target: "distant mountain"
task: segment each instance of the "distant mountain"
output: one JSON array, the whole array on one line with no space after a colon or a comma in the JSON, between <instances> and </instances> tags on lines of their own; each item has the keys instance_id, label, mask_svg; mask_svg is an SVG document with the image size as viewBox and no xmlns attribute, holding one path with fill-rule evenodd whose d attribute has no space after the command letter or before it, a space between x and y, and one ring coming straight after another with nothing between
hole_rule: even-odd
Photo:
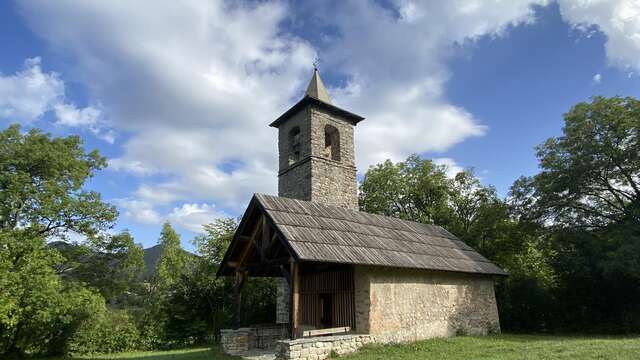
<instances>
[{"instance_id":1,"label":"distant mountain","mask_svg":"<svg viewBox=\"0 0 640 360\"><path fill-rule=\"evenodd\" d=\"M157 264L161 256L163 250L162 245L158 244L149 248L144 249L144 262L145 266L144 275L145 278L151 277L155 273L157 266ZM183 249L181 250L188 256L197 257L199 256Z\"/></svg>"},{"instance_id":2,"label":"distant mountain","mask_svg":"<svg viewBox=\"0 0 640 360\"><path fill-rule=\"evenodd\" d=\"M157 264L162 254L163 247L159 244L148 248L143 249L143 257L145 268L143 276L146 278L150 277L156 272ZM47 245L56 249L62 253L67 253L68 254L80 248L77 245L63 241L53 241ZM197 257L199 256L183 249L181 250L188 256ZM92 254L82 253L81 259L91 255Z\"/></svg>"}]
</instances>

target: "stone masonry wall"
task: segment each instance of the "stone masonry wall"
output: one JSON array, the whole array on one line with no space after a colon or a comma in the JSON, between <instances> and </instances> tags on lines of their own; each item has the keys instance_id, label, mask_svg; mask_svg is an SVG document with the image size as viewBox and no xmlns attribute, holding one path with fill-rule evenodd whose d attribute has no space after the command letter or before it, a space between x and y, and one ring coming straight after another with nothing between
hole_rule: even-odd
<instances>
[{"instance_id":1,"label":"stone masonry wall","mask_svg":"<svg viewBox=\"0 0 640 360\"><path fill-rule=\"evenodd\" d=\"M312 174L310 157L291 168L286 172L279 175L278 182L278 196L308 201L311 201L311 188Z\"/></svg>"},{"instance_id":2,"label":"stone masonry wall","mask_svg":"<svg viewBox=\"0 0 640 360\"><path fill-rule=\"evenodd\" d=\"M281 360L321 360L329 358L332 352L340 356L355 352L363 346L367 344L376 343L375 337L370 335L342 335L336 336L317 337L278 341L276 344L276 359Z\"/></svg>"},{"instance_id":3,"label":"stone masonry wall","mask_svg":"<svg viewBox=\"0 0 640 360\"><path fill-rule=\"evenodd\" d=\"M249 338L250 328L240 328L238 329L221 329L221 345L224 353L231 355L238 354L249 350Z\"/></svg>"},{"instance_id":4,"label":"stone masonry wall","mask_svg":"<svg viewBox=\"0 0 640 360\"><path fill-rule=\"evenodd\" d=\"M359 333L369 333L376 336L379 342L405 342L437 337L445 337L464 334L473 335L486 335L500 330L494 291L494 283L491 277L469 274L441 272L431 272L415 270L357 266L355 275L356 327Z\"/></svg>"},{"instance_id":5,"label":"stone masonry wall","mask_svg":"<svg viewBox=\"0 0 640 360\"><path fill-rule=\"evenodd\" d=\"M286 324L290 322L290 315L289 311L290 305L290 295L289 286L285 278L278 278L276 281L276 287L277 291L276 298L276 324Z\"/></svg>"},{"instance_id":6,"label":"stone masonry wall","mask_svg":"<svg viewBox=\"0 0 640 360\"><path fill-rule=\"evenodd\" d=\"M351 123L324 109L314 106L310 106L296 114L279 126L279 138L278 142L279 160L278 196L318 202L357 210L358 205L355 160L354 135L354 127ZM325 128L329 124L338 130L339 137L340 161L327 158L325 152ZM289 134L294 127L299 127L300 131L299 140L299 148L300 153L298 161L294 163L290 163L292 148Z\"/></svg>"},{"instance_id":7,"label":"stone masonry wall","mask_svg":"<svg viewBox=\"0 0 640 360\"><path fill-rule=\"evenodd\" d=\"M220 331L221 335L221 344L224 353L231 355L240 355L252 349L266 349L275 347L277 342L289 337L288 326L259 326L257 327L249 327L234 329L223 329Z\"/></svg>"},{"instance_id":8,"label":"stone masonry wall","mask_svg":"<svg viewBox=\"0 0 640 360\"><path fill-rule=\"evenodd\" d=\"M300 145L300 160L305 159L311 155L311 132L310 109L308 108L298 112L278 127L278 147L279 171L282 171L290 167L289 160L291 153L289 134L294 127L299 127L300 131L299 139Z\"/></svg>"},{"instance_id":9,"label":"stone masonry wall","mask_svg":"<svg viewBox=\"0 0 640 360\"><path fill-rule=\"evenodd\" d=\"M312 107L310 112L311 118L310 136L311 142L312 168L312 182L311 201L353 209L358 209L356 170L355 163L354 128L351 123L321 108ZM324 157L325 137L325 129L328 124L338 129L340 145L340 161L335 161Z\"/></svg>"},{"instance_id":10,"label":"stone masonry wall","mask_svg":"<svg viewBox=\"0 0 640 360\"><path fill-rule=\"evenodd\" d=\"M311 201L357 210L358 204L356 174L356 169L352 167L343 166L334 162L334 161L321 158L315 159L311 160L311 188Z\"/></svg>"},{"instance_id":11,"label":"stone masonry wall","mask_svg":"<svg viewBox=\"0 0 640 360\"><path fill-rule=\"evenodd\" d=\"M340 165L355 167L354 127L351 123L321 108L312 107L310 111L311 122L310 123L310 147L311 155L315 157L324 157L325 133L325 129L326 125L330 125L334 127L338 130L340 139Z\"/></svg>"}]
</instances>

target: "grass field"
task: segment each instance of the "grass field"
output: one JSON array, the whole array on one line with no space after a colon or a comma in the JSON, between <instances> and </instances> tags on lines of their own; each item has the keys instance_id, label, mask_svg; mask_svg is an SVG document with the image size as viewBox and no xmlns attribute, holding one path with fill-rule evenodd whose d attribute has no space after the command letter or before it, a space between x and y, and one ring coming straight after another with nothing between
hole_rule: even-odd
<instances>
[{"instance_id":1,"label":"grass field","mask_svg":"<svg viewBox=\"0 0 640 360\"><path fill-rule=\"evenodd\" d=\"M345 360L420 359L445 359L449 360L494 359L498 360L509 359L603 359L640 359L640 337L571 336L502 335L485 337L458 337L446 339L435 339L404 345L376 346L368 347L357 353L345 358Z\"/></svg>"},{"instance_id":2,"label":"grass field","mask_svg":"<svg viewBox=\"0 0 640 360\"><path fill-rule=\"evenodd\" d=\"M45 358L36 360L77 360L81 359L104 360L215 360L238 360L238 357L231 357L223 355L219 346L202 347L186 349L163 351L135 352L131 352L112 354L101 354L89 356L67 357Z\"/></svg>"},{"instance_id":3,"label":"grass field","mask_svg":"<svg viewBox=\"0 0 640 360\"><path fill-rule=\"evenodd\" d=\"M575 336L500 335L487 337L459 337L447 339L437 339L402 345L373 346L367 347L355 354L340 359L348 360L374 360L445 359L450 360L493 359L497 360L526 359L640 359L640 337ZM123 360L227 360L239 358L223 356L218 346L210 348L200 348L155 352L137 352L74 358L72 359ZM55 360L71 360L68 358L59 358Z\"/></svg>"}]
</instances>

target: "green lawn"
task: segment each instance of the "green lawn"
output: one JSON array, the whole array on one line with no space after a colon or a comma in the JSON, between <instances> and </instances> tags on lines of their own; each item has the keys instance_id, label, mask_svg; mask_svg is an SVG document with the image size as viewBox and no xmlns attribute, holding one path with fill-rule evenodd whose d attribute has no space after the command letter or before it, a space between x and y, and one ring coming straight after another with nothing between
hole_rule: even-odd
<instances>
[{"instance_id":1,"label":"green lawn","mask_svg":"<svg viewBox=\"0 0 640 360\"><path fill-rule=\"evenodd\" d=\"M524 335L501 335L484 337L458 337L446 339L435 339L404 345L376 346L367 347L359 352L345 358L345 360L406 359L445 359L449 360L496 359L582 359L640 359L640 337L575 336L546 336Z\"/></svg>"},{"instance_id":2,"label":"green lawn","mask_svg":"<svg viewBox=\"0 0 640 360\"><path fill-rule=\"evenodd\" d=\"M223 355L219 346L204 347L165 351L131 352L112 354L103 354L88 356L69 357L49 358L39 359L42 360L75 360L82 359L105 360L215 360L238 360L238 357L231 357Z\"/></svg>"},{"instance_id":3,"label":"green lawn","mask_svg":"<svg viewBox=\"0 0 640 360\"><path fill-rule=\"evenodd\" d=\"M340 359L348 360L372 360L445 359L450 360L501 359L543 359L640 359L640 337L573 336L504 335L483 337L458 337L446 339L437 339L402 345L372 346L364 348L360 352ZM235 360L239 358L223 356L218 345L211 348L206 347L168 351L123 353L110 355L98 355L74 358L72 359L135 360ZM72 360L68 358L59 358L56 360Z\"/></svg>"}]
</instances>

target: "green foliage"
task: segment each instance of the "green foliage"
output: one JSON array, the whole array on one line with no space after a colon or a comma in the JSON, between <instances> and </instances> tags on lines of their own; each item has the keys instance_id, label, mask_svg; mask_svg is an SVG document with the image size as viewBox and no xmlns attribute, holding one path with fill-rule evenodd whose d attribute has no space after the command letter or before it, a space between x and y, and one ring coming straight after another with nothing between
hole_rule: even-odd
<instances>
[{"instance_id":1,"label":"green foliage","mask_svg":"<svg viewBox=\"0 0 640 360\"><path fill-rule=\"evenodd\" d=\"M87 179L96 171L106 167L106 160L95 151L85 154L80 138L76 136L61 138L53 138L37 130L31 130L26 134L21 134L19 125L13 125L0 133L0 230L10 230L17 227L32 228L40 234L48 236L61 235L68 230L73 230L79 233L90 235L111 226L117 215L115 208L102 202L99 194L82 188Z\"/></svg>"},{"instance_id":2,"label":"green foliage","mask_svg":"<svg viewBox=\"0 0 640 360\"><path fill-rule=\"evenodd\" d=\"M57 266L58 272L74 280L81 281L90 287L98 290L111 306L124 306L134 301L131 294L139 291L142 279L141 274L144 270L143 249L135 243L129 232L125 230L121 233L116 235L102 234L89 238L84 244L58 246L58 249L65 258L63 262Z\"/></svg>"},{"instance_id":3,"label":"green foliage","mask_svg":"<svg viewBox=\"0 0 640 360\"><path fill-rule=\"evenodd\" d=\"M26 230L0 231L0 246L3 250L0 254L0 310L0 354L9 354L18 355L28 353L61 353L67 341L81 324L104 306L104 300L98 295L73 283L64 282L54 271L52 266L60 259L59 253L45 246L44 238L33 235Z\"/></svg>"},{"instance_id":4,"label":"green foliage","mask_svg":"<svg viewBox=\"0 0 640 360\"><path fill-rule=\"evenodd\" d=\"M538 211L542 219L552 221L554 226L575 228L602 229L612 224L623 222L635 225L640 225L640 101L632 98L611 98L595 97L591 103L580 103L573 107L565 116L565 123L562 136L551 138L536 149L542 171L533 178Z\"/></svg>"},{"instance_id":5,"label":"green foliage","mask_svg":"<svg viewBox=\"0 0 640 360\"><path fill-rule=\"evenodd\" d=\"M156 286L162 289L170 288L186 270L187 260L186 254L182 251L180 243L180 238L176 231L171 226L169 222L164 222L158 243L162 246L162 253L158 263L154 281Z\"/></svg>"},{"instance_id":6,"label":"green foliage","mask_svg":"<svg viewBox=\"0 0 640 360\"><path fill-rule=\"evenodd\" d=\"M220 218L211 223L203 226L205 233L194 238L192 242L197 249L198 253L210 262L217 264L221 262L225 252L231 241L238 224L233 218Z\"/></svg>"},{"instance_id":7,"label":"green foliage","mask_svg":"<svg viewBox=\"0 0 640 360\"><path fill-rule=\"evenodd\" d=\"M108 353L130 351L139 347L139 332L129 315L124 311L108 311L104 310L96 314L79 326L73 335L69 340L66 346L67 353L77 354Z\"/></svg>"},{"instance_id":8,"label":"green foliage","mask_svg":"<svg viewBox=\"0 0 640 360\"><path fill-rule=\"evenodd\" d=\"M436 165L431 160L424 160L413 154L406 161L395 164L388 160L368 170L360 187L359 203L362 211L389 216L431 224L440 224L447 218L449 181L446 177L445 167Z\"/></svg>"},{"instance_id":9,"label":"green foliage","mask_svg":"<svg viewBox=\"0 0 640 360\"><path fill-rule=\"evenodd\" d=\"M176 345L189 345L206 343L216 340L221 328L229 326L231 317L230 308L230 300L227 295L232 293L229 282L215 277L215 268L206 261L198 258L194 271L184 274L173 288L164 305L164 309L167 313L167 319L164 330L166 338Z\"/></svg>"},{"instance_id":10,"label":"green foliage","mask_svg":"<svg viewBox=\"0 0 640 360\"><path fill-rule=\"evenodd\" d=\"M70 230L89 236L95 236L112 225L117 213L113 207L102 202L99 194L82 189L86 180L106 165L106 161L96 152L85 153L78 137L53 138L35 129L22 135L19 126L13 125L0 133L0 355L19 356L26 354L58 354L64 351L69 340L83 324L104 309L104 298L73 280L62 277L58 274L73 267L56 249L46 244L47 239L57 236L62 237Z\"/></svg>"},{"instance_id":11,"label":"green foliage","mask_svg":"<svg viewBox=\"0 0 640 360\"><path fill-rule=\"evenodd\" d=\"M576 104L566 115L562 136L551 138L537 148L541 172L533 177L519 179L513 187L514 212L521 220L536 224L541 229L539 237L547 262L555 274L555 283L548 295L548 327L571 330L616 331L637 332L640 328L640 304L635 300L640 294L640 160L640 101L630 98L608 98L596 97L589 103ZM544 281L544 276L537 275L536 280Z\"/></svg>"}]
</instances>

